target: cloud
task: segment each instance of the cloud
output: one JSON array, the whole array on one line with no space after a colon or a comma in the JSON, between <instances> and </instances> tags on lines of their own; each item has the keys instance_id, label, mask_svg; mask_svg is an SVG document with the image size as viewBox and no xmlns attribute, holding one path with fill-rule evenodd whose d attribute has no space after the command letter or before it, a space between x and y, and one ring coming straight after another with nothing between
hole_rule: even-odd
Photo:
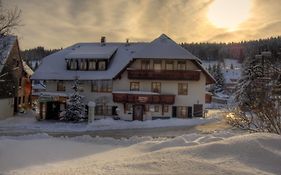
<instances>
[{"instance_id":1,"label":"cloud","mask_svg":"<svg viewBox=\"0 0 281 175\"><path fill-rule=\"evenodd\" d=\"M78 42L92 42L99 41L101 36L106 36L108 41L125 41L126 37L133 41L151 41L162 33L165 33L178 42L215 41L232 41L252 39L274 35L280 35L280 23L281 17L280 13L281 9L281 2L278 0L253 0L252 14L250 18L241 25L239 30L230 33L223 29L218 29L209 22L206 15L209 5L215 0L121 0L54 0L3 0L4 6L11 7L18 6L22 11L22 19L24 26L15 32L20 37L20 44L22 48L29 48L41 45L50 48L66 47Z\"/></svg>"}]
</instances>

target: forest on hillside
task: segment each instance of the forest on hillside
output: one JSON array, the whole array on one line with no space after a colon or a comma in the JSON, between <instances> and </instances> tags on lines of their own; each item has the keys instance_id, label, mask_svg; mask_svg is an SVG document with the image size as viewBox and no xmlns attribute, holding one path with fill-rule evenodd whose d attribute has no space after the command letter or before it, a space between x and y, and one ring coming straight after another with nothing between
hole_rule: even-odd
<instances>
[{"instance_id":1,"label":"forest on hillside","mask_svg":"<svg viewBox=\"0 0 281 175\"><path fill-rule=\"evenodd\" d=\"M221 61L226 58L232 58L240 60L240 62L242 62L244 58L253 56L262 52L263 51L271 51L274 57L275 56L280 56L281 50L281 36L277 36L279 37L273 37L265 39L261 39L257 40L236 42L226 43L182 43L181 45L193 54L203 60L221 60Z\"/></svg>"},{"instance_id":2,"label":"forest on hillside","mask_svg":"<svg viewBox=\"0 0 281 175\"><path fill-rule=\"evenodd\" d=\"M21 51L21 55L23 59L23 60L28 61L35 61L40 60L45 57L51 54L60 50L62 49L45 49L45 48L41 46L37 46L39 47L34 48Z\"/></svg>"}]
</instances>

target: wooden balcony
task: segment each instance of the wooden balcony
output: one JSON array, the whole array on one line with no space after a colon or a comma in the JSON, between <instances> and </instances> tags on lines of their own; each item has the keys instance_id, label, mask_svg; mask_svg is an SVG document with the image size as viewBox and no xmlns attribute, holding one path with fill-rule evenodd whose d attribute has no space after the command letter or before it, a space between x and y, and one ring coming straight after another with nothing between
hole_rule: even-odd
<instances>
[{"instance_id":1,"label":"wooden balcony","mask_svg":"<svg viewBox=\"0 0 281 175\"><path fill-rule=\"evenodd\" d=\"M128 72L128 79L132 79L151 80L187 80L196 81L200 80L200 70L127 70Z\"/></svg>"},{"instance_id":2,"label":"wooden balcony","mask_svg":"<svg viewBox=\"0 0 281 175\"><path fill-rule=\"evenodd\" d=\"M156 94L138 94L120 93L113 93L113 101L119 103L125 103L142 104L174 104L175 99L175 95L170 95Z\"/></svg>"}]
</instances>

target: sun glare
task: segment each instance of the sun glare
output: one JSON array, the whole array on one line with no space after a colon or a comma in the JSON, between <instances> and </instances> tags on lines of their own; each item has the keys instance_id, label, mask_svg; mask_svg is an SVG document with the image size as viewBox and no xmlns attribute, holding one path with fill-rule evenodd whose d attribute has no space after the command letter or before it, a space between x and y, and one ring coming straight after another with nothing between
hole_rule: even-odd
<instances>
[{"instance_id":1,"label":"sun glare","mask_svg":"<svg viewBox=\"0 0 281 175\"><path fill-rule=\"evenodd\" d=\"M251 0L214 0L214 2L210 5L208 13L208 18L212 24L219 28L224 28L230 31L238 30L237 29L240 24L248 19L250 15L251 5Z\"/></svg>"}]
</instances>

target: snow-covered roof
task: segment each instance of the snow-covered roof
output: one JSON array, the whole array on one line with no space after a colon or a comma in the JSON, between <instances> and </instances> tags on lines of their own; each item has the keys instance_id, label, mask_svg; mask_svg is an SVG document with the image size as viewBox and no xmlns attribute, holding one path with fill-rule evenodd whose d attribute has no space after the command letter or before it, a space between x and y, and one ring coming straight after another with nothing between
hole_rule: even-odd
<instances>
[{"instance_id":1,"label":"snow-covered roof","mask_svg":"<svg viewBox=\"0 0 281 175\"><path fill-rule=\"evenodd\" d=\"M111 58L114 53L117 49L118 48L117 46L107 45L106 44L104 45L98 44L100 45L84 45L81 47L82 46L78 44L74 47L72 47L72 51L71 52L67 54L65 58L74 59L79 59L83 58L88 59L107 59Z\"/></svg>"},{"instance_id":2,"label":"snow-covered roof","mask_svg":"<svg viewBox=\"0 0 281 175\"><path fill-rule=\"evenodd\" d=\"M238 83L238 81L241 77L241 69L229 69L225 70L226 69L222 70L225 80L226 85L227 84Z\"/></svg>"},{"instance_id":3,"label":"snow-covered roof","mask_svg":"<svg viewBox=\"0 0 281 175\"><path fill-rule=\"evenodd\" d=\"M128 63L132 60L132 55L136 52L143 48L144 43L131 43L129 46L124 43L106 43L107 47L116 47L117 49L115 54L108 69L103 71L79 71L67 70L66 67L65 57L73 51L73 48L76 48L79 44L80 48L84 47L88 48L101 47L99 43L79 43L74 45L52 54L44 58L41 64L32 76L31 79L46 80L73 80L78 77L79 80L90 80L109 79L113 79L122 69L126 67Z\"/></svg>"},{"instance_id":4,"label":"snow-covered roof","mask_svg":"<svg viewBox=\"0 0 281 175\"><path fill-rule=\"evenodd\" d=\"M107 43L103 46L99 43L79 43L74 45L52 54L44 58L41 64L32 76L31 79L38 80L74 80L76 77L80 80L90 80L113 79L118 75L124 71L131 61L137 58L164 59L187 59L194 60L207 76L208 78L213 79L211 75L202 67L198 58L194 56L189 52L173 41L168 37L163 34L161 36L150 43ZM113 57L107 70L93 71L67 70L65 58L73 58L72 56L76 54L77 58L82 58L85 50L87 57L90 55L98 58L105 57Z\"/></svg>"},{"instance_id":5,"label":"snow-covered roof","mask_svg":"<svg viewBox=\"0 0 281 175\"><path fill-rule=\"evenodd\" d=\"M157 38L153 41L145 46L142 50L134 55L134 58L145 58L149 59L153 58L170 59L190 59L199 60L198 58L193 55L185 49L176 43L174 41L164 34L161 35L161 36Z\"/></svg>"},{"instance_id":6,"label":"snow-covered roof","mask_svg":"<svg viewBox=\"0 0 281 175\"><path fill-rule=\"evenodd\" d=\"M1 72L11 51L17 39L16 36L8 35L10 36L0 36L0 72Z\"/></svg>"},{"instance_id":7,"label":"snow-covered roof","mask_svg":"<svg viewBox=\"0 0 281 175\"><path fill-rule=\"evenodd\" d=\"M46 86L41 83L37 83L39 84L34 84L32 85L32 89L37 90L45 90L46 88Z\"/></svg>"}]
</instances>

